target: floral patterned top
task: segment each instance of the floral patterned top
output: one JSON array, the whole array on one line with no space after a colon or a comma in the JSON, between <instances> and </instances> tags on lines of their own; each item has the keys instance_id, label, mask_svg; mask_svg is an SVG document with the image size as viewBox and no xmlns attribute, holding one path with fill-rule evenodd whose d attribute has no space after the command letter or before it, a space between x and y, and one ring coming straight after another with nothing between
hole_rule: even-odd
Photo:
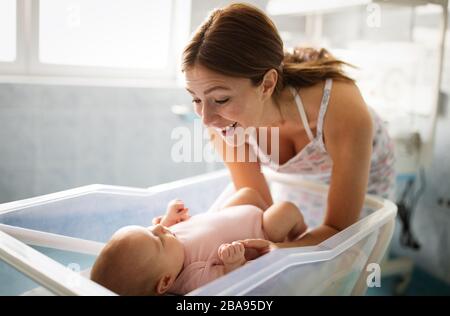
<instances>
[{"instance_id":1,"label":"floral patterned top","mask_svg":"<svg viewBox=\"0 0 450 316\"><path fill-rule=\"evenodd\" d=\"M308 121L301 98L295 89L291 88L293 94L306 132L310 141L303 149L285 163L280 165L272 160L259 147L254 137L250 136L249 143L257 155L257 157L264 157L260 161L261 165L269 168L277 172L284 173L297 174L307 179L329 184L333 162L325 147L323 139L323 127L324 119L328 106L332 84L332 78L325 81L324 91L320 107L317 125L317 132L315 137L309 127ZM381 118L375 113L373 109L369 108L374 124L373 144L369 179L367 193L377 195L386 198L393 199L395 188L394 149L394 145ZM283 195L282 199L286 199L294 202L298 201L299 207L304 213L305 209L305 196L299 202L295 192L289 191L287 192L279 193ZM321 210L319 215L323 217L323 210ZM315 214L316 222L318 219L318 214Z\"/></svg>"}]
</instances>

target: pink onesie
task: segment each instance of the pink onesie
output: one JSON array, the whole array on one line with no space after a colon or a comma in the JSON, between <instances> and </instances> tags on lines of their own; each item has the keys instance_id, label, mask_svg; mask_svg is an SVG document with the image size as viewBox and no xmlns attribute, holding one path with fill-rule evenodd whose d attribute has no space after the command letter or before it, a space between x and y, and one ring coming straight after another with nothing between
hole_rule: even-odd
<instances>
[{"instance_id":1,"label":"pink onesie","mask_svg":"<svg viewBox=\"0 0 450 316\"><path fill-rule=\"evenodd\" d=\"M168 292L170 293L183 295L225 274L223 265L218 256L218 248L224 243L230 243L237 240L252 238L265 238L262 225L263 211L258 207L251 205L242 205L227 208L219 212L209 212L193 216L189 220L174 225L169 228L184 245L185 256L183 269Z\"/></svg>"}]
</instances>

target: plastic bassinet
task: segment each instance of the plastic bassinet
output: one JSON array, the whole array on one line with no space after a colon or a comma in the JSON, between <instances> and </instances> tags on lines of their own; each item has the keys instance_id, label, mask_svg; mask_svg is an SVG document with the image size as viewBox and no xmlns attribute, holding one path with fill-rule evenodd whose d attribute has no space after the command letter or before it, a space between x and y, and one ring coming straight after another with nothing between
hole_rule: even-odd
<instances>
[{"instance_id":1,"label":"plastic bassinet","mask_svg":"<svg viewBox=\"0 0 450 316\"><path fill-rule=\"evenodd\" d=\"M214 211L233 190L227 170L215 172L151 187L147 189L102 185L91 185L29 199L0 204L0 295L46 294L67 295L115 295L89 279L89 269L103 245L118 228L127 225L150 225L151 219L163 212L169 199L178 198L183 199L193 215L207 211ZM281 249L277 249L214 281L187 295L363 295L367 287L367 278L372 271L367 269L369 264L380 262L392 236L397 208L392 202L372 196L366 196L363 215L359 221L316 246ZM266 178L272 187L285 188L295 186L295 190L315 201L320 207L325 208L328 187L323 185L298 178L266 171ZM302 201L296 201L302 209Z\"/></svg>"}]
</instances>

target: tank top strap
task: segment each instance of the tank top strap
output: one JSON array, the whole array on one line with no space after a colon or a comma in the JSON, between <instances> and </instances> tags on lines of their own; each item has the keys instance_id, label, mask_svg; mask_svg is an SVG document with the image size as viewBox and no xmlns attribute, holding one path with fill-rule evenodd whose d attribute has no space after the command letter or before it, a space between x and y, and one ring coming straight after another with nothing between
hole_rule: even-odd
<instances>
[{"instance_id":1,"label":"tank top strap","mask_svg":"<svg viewBox=\"0 0 450 316\"><path fill-rule=\"evenodd\" d=\"M297 91L293 88L291 86L291 91L295 99L296 104L304 127L308 137L310 141L314 141L314 137L309 125L306 113L302 102L300 96Z\"/></svg>"},{"instance_id":2,"label":"tank top strap","mask_svg":"<svg viewBox=\"0 0 450 316\"><path fill-rule=\"evenodd\" d=\"M323 140L323 127L324 119L328 106L332 85L332 79L331 78L327 79L326 78L323 95L319 111L319 114L317 124L317 132L316 137L319 143L323 150L325 150L325 148Z\"/></svg>"}]
</instances>

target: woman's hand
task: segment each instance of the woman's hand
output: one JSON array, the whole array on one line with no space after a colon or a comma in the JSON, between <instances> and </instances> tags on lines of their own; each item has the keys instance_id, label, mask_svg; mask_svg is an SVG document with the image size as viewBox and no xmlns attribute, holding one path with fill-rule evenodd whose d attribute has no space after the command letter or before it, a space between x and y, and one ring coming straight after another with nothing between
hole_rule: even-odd
<instances>
[{"instance_id":1,"label":"woman's hand","mask_svg":"<svg viewBox=\"0 0 450 316\"><path fill-rule=\"evenodd\" d=\"M262 239L247 239L243 240L238 241L243 244L245 249L245 258L248 260L252 260L257 258L275 249L279 248L276 244L268 240Z\"/></svg>"}]
</instances>

